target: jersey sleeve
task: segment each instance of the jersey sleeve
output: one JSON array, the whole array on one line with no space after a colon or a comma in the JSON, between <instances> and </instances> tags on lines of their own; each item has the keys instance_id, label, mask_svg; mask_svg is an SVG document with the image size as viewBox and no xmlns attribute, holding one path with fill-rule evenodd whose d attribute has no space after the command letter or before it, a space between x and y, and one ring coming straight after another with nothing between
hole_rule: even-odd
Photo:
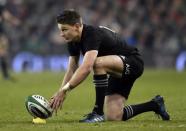
<instances>
[{"instance_id":1,"label":"jersey sleeve","mask_svg":"<svg viewBox=\"0 0 186 131\"><path fill-rule=\"evenodd\" d=\"M76 56L80 55L80 49L78 45L79 44L73 43L68 43L67 45L68 51L70 56Z\"/></svg>"}]
</instances>

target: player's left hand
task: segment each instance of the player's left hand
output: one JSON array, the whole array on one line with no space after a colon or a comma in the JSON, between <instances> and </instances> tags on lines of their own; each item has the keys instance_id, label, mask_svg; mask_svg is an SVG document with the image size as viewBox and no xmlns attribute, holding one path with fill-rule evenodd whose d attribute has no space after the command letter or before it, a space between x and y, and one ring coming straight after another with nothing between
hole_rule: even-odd
<instances>
[{"instance_id":1,"label":"player's left hand","mask_svg":"<svg viewBox=\"0 0 186 131\"><path fill-rule=\"evenodd\" d=\"M62 106L62 105L65 99L66 95L66 90L65 92L62 88L62 90L60 90L57 92L55 94L51 99L50 101L50 105L51 107L56 113L57 115L57 111L60 107L61 110Z\"/></svg>"}]
</instances>

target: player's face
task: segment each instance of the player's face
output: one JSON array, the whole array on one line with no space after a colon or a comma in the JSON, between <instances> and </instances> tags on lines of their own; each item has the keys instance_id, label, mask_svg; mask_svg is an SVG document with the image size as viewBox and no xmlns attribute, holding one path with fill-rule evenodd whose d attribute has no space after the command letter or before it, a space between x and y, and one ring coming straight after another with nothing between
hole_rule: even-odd
<instances>
[{"instance_id":1,"label":"player's face","mask_svg":"<svg viewBox=\"0 0 186 131\"><path fill-rule=\"evenodd\" d=\"M58 24L58 28L60 29L60 33L61 37L63 37L66 41L70 42L71 41L75 41L79 38L77 38L79 35L78 31L79 33L78 29L79 31L79 27L75 24L76 25L62 24Z\"/></svg>"}]
</instances>

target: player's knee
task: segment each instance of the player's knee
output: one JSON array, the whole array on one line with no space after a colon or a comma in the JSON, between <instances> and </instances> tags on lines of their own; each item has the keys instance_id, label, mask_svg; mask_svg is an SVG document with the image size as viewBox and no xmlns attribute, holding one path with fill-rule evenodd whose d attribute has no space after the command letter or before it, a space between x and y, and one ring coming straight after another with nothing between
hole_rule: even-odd
<instances>
[{"instance_id":1,"label":"player's knee","mask_svg":"<svg viewBox=\"0 0 186 131\"><path fill-rule=\"evenodd\" d=\"M120 121L122 118L122 113L120 112L108 112L106 115L106 119L109 121Z\"/></svg>"},{"instance_id":2,"label":"player's knee","mask_svg":"<svg viewBox=\"0 0 186 131\"><path fill-rule=\"evenodd\" d=\"M103 58L102 57L98 57L95 62L94 64L94 68L93 66L94 70L100 69L103 69L104 67Z\"/></svg>"},{"instance_id":3,"label":"player's knee","mask_svg":"<svg viewBox=\"0 0 186 131\"><path fill-rule=\"evenodd\" d=\"M118 121L122 119L123 113L123 109L122 111L119 107L115 106L110 107L109 109L109 106L107 110L106 108L106 119L110 121Z\"/></svg>"}]
</instances>

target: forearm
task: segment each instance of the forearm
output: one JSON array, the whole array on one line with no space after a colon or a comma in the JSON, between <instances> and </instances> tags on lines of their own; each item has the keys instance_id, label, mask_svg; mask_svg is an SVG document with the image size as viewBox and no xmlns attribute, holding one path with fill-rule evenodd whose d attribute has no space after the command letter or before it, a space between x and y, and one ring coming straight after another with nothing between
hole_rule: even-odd
<instances>
[{"instance_id":1,"label":"forearm","mask_svg":"<svg viewBox=\"0 0 186 131\"><path fill-rule=\"evenodd\" d=\"M67 71L64 76L61 86L62 88L66 83L67 85L67 81L68 83L72 77L74 72L72 71Z\"/></svg>"},{"instance_id":2,"label":"forearm","mask_svg":"<svg viewBox=\"0 0 186 131\"><path fill-rule=\"evenodd\" d=\"M80 66L73 75L71 79L69 79L71 80L67 82L60 90L62 89L66 91L67 91L71 90L76 87L84 80L85 80L91 71L90 67L89 69L84 67Z\"/></svg>"},{"instance_id":3,"label":"forearm","mask_svg":"<svg viewBox=\"0 0 186 131\"><path fill-rule=\"evenodd\" d=\"M62 87L64 90L70 90L76 87L83 81L84 81L91 71L94 65L94 63L97 57L98 51L96 50L92 50L87 52L86 53L84 56L84 58L82 64L77 69L70 80L71 81L66 82L68 83L66 84Z\"/></svg>"},{"instance_id":4,"label":"forearm","mask_svg":"<svg viewBox=\"0 0 186 131\"><path fill-rule=\"evenodd\" d=\"M62 87L68 83L72 77L74 73L77 69L79 65L78 63L79 59L78 57L71 57L70 56L69 61L68 67L63 79L61 86Z\"/></svg>"},{"instance_id":5,"label":"forearm","mask_svg":"<svg viewBox=\"0 0 186 131\"><path fill-rule=\"evenodd\" d=\"M89 74L91 71L90 67L89 69L85 67L80 66L76 71L72 77L69 82L71 86L75 87L79 85L82 81L86 79L86 78Z\"/></svg>"}]
</instances>

